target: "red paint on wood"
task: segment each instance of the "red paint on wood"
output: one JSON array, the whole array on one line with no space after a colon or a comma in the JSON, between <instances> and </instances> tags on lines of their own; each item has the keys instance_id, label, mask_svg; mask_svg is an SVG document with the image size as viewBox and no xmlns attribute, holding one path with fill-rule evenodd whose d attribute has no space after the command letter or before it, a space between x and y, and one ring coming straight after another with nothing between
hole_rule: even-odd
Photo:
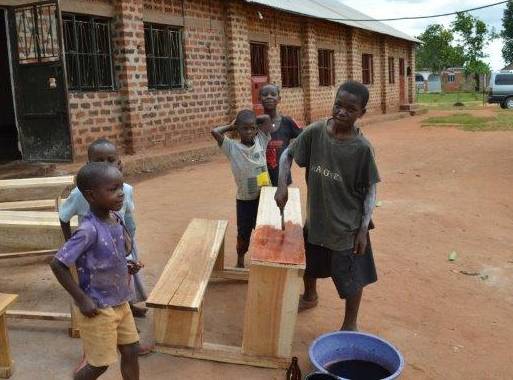
<instances>
[{"instance_id":1,"label":"red paint on wood","mask_svg":"<svg viewBox=\"0 0 513 380\"><path fill-rule=\"evenodd\" d=\"M303 231L300 225L287 222L284 231L270 226L263 226L257 227L252 236L249 251L251 260L258 261L281 264L300 265L304 265L305 261Z\"/></svg>"}]
</instances>

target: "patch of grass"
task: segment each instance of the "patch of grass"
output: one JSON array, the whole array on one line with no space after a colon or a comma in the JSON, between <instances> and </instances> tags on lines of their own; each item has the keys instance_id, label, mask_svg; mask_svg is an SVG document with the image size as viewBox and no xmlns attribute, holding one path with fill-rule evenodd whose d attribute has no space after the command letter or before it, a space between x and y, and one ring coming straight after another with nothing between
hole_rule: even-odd
<instances>
[{"instance_id":1,"label":"patch of grass","mask_svg":"<svg viewBox=\"0 0 513 380\"><path fill-rule=\"evenodd\" d=\"M462 92L458 93L427 93L417 94L417 103L430 109L442 110L463 109L478 109L483 107L483 96L481 93L467 92ZM458 102L463 103L464 107L457 107L453 105Z\"/></svg>"},{"instance_id":2,"label":"patch of grass","mask_svg":"<svg viewBox=\"0 0 513 380\"><path fill-rule=\"evenodd\" d=\"M492 117L480 117L465 113L454 114L446 116L432 117L423 120L422 125L424 127L429 126L458 127L466 131L480 131L513 130L513 112L500 110L496 112L496 115Z\"/></svg>"}]
</instances>

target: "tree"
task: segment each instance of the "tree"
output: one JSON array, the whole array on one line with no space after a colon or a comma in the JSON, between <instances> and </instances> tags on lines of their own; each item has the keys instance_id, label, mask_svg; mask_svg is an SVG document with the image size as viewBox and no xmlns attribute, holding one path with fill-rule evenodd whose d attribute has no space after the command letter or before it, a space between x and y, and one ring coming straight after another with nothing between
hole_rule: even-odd
<instances>
[{"instance_id":1,"label":"tree","mask_svg":"<svg viewBox=\"0 0 513 380\"><path fill-rule=\"evenodd\" d=\"M484 74L489 72L489 66L482 60L488 56L484 53L484 48L494 39L498 37L494 30L489 28L482 20L467 13L458 13L452 24L452 31L456 34L458 47L463 50L464 62L464 67L466 75L475 74Z\"/></svg>"},{"instance_id":2,"label":"tree","mask_svg":"<svg viewBox=\"0 0 513 380\"><path fill-rule=\"evenodd\" d=\"M513 0L510 0L507 5L504 11L504 15L502 21L503 25L503 29L501 35L504 40L504 45L502 49L502 55L504 59L507 64L513 63Z\"/></svg>"},{"instance_id":3,"label":"tree","mask_svg":"<svg viewBox=\"0 0 513 380\"><path fill-rule=\"evenodd\" d=\"M464 62L463 50L461 47L453 46L454 36L452 31L439 24L434 24L428 26L424 32L416 37L423 43L417 46L416 55L416 65L417 69L428 69L434 72L439 72L449 67L462 66Z\"/></svg>"}]
</instances>

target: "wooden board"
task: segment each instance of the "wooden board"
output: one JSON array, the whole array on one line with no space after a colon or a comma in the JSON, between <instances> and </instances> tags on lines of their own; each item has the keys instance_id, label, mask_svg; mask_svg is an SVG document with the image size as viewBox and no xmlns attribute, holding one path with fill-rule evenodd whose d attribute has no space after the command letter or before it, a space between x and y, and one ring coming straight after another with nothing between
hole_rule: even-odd
<instances>
[{"instance_id":1,"label":"wooden board","mask_svg":"<svg viewBox=\"0 0 513 380\"><path fill-rule=\"evenodd\" d=\"M51 250L46 250L26 251L16 252L4 253L0 253L0 260L3 259L15 259L32 257L51 256L56 255L54 254L58 251L55 249L49 249Z\"/></svg>"},{"instance_id":2,"label":"wooden board","mask_svg":"<svg viewBox=\"0 0 513 380\"><path fill-rule=\"evenodd\" d=\"M74 176L62 176L58 177L53 177L31 178L20 179L0 180L0 202L6 202L23 201L43 199L55 199L69 186L73 186L74 182Z\"/></svg>"},{"instance_id":3,"label":"wooden board","mask_svg":"<svg viewBox=\"0 0 513 380\"><path fill-rule=\"evenodd\" d=\"M281 358L247 355L242 352L240 347L239 347L208 343L204 343L201 348L193 349L169 347L161 345L155 345L155 351L180 357L184 357L196 359L209 360L217 362L245 365L267 368L287 368L290 364L288 360Z\"/></svg>"},{"instance_id":4,"label":"wooden board","mask_svg":"<svg viewBox=\"0 0 513 380\"><path fill-rule=\"evenodd\" d=\"M12 375L14 368L14 362L12 361L10 353L9 340L7 332L7 326L6 322L5 315L0 315L0 378L8 378Z\"/></svg>"},{"instance_id":5,"label":"wooden board","mask_svg":"<svg viewBox=\"0 0 513 380\"><path fill-rule=\"evenodd\" d=\"M59 218L57 212L45 211L0 211L0 245L3 250L10 250L15 251L22 250L58 249L64 242L63 236L61 230ZM78 224L78 220L75 216L71 221L72 228L76 228Z\"/></svg>"},{"instance_id":6,"label":"wooden board","mask_svg":"<svg viewBox=\"0 0 513 380\"><path fill-rule=\"evenodd\" d=\"M0 315L4 314L7 308L15 301L18 296L15 294L10 294L0 293Z\"/></svg>"},{"instance_id":7,"label":"wooden board","mask_svg":"<svg viewBox=\"0 0 513 380\"><path fill-rule=\"evenodd\" d=\"M251 265L250 270L243 333L242 352L249 355L282 357L287 359L291 357L293 339L295 328L303 271L295 268L272 267L263 265Z\"/></svg>"},{"instance_id":8,"label":"wooden board","mask_svg":"<svg viewBox=\"0 0 513 380\"><path fill-rule=\"evenodd\" d=\"M249 272L247 268L226 268L219 271L214 270L211 275L210 280L229 280L242 281L247 282L249 277Z\"/></svg>"},{"instance_id":9,"label":"wooden board","mask_svg":"<svg viewBox=\"0 0 513 380\"><path fill-rule=\"evenodd\" d=\"M51 211L56 209L56 199L46 199L44 200L18 201L14 202L4 202L0 203L0 210L23 211Z\"/></svg>"},{"instance_id":10,"label":"wooden board","mask_svg":"<svg viewBox=\"0 0 513 380\"><path fill-rule=\"evenodd\" d=\"M11 319L24 319L37 320L60 321L71 321L71 317L70 313L41 312L39 311L15 310L10 310L6 312L6 316Z\"/></svg>"},{"instance_id":11,"label":"wooden board","mask_svg":"<svg viewBox=\"0 0 513 380\"><path fill-rule=\"evenodd\" d=\"M163 344L175 347L185 347L194 348L201 347L203 342L203 320L202 309L198 312L169 309L154 309L154 338L156 343Z\"/></svg>"},{"instance_id":12,"label":"wooden board","mask_svg":"<svg viewBox=\"0 0 513 380\"><path fill-rule=\"evenodd\" d=\"M164 269L158 281L147 300L146 305L150 307L161 308L170 308L182 310L199 311L208 282L218 255L223 243L227 226L227 221L221 220L193 219L187 228Z\"/></svg>"},{"instance_id":13,"label":"wooden board","mask_svg":"<svg viewBox=\"0 0 513 380\"><path fill-rule=\"evenodd\" d=\"M289 188L289 195L287 204L284 210L285 227L285 231L281 231L281 220L280 211L273 199L277 188L271 187L263 187L261 191L259 206L257 217L257 226L251 239L249 250L251 263L263 265L305 268L304 244L302 226L301 207L299 189L295 188Z\"/></svg>"}]
</instances>

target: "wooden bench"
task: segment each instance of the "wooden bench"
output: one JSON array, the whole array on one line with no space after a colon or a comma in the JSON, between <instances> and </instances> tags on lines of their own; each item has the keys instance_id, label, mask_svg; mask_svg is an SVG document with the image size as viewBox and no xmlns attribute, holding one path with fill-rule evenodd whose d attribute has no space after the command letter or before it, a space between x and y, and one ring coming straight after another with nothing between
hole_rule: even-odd
<instances>
[{"instance_id":1,"label":"wooden bench","mask_svg":"<svg viewBox=\"0 0 513 380\"><path fill-rule=\"evenodd\" d=\"M299 189L289 189L289 201L285 209L286 230L281 232L281 217L273 198L276 188L262 188L256 230L250 245L251 265L249 269L248 295L246 301L242 346L230 346L203 342L203 324L202 301L205 288L214 262L216 276L228 279L245 279L247 274L239 270L222 269L222 246L218 242L224 238L225 222L220 229L219 222L193 220L186 231L147 302L148 306L155 308L155 330L156 350L170 355L237 364L274 368L286 368L290 361L302 275L305 264ZM216 259L216 251L218 247L221 251Z\"/></svg>"},{"instance_id":2,"label":"wooden bench","mask_svg":"<svg viewBox=\"0 0 513 380\"><path fill-rule=\"evenodd\" d=\"M55 200L62 194L65 189L74 186L74 176L68 176L51 177L31 178L18 179L0 180L0 203L7 202L29 201L38 200Z\"/></svg>"},{"instance_id":3,"label":"wooden bench","mask_svg":"<svg viewBox=\"0 0 513 380\"><path fill-rule=\"evenodd\" d=\"M8 378L12 375L14 368L14 363L11 358L9 346L9 342L7 332L6 318L5 317L6 310L16 299L18 295L10 294L6 294L0 293L0 378Z\"/></svg>"},{"instance_id":4,"label":"wooden bench","mask_svg":"<svg viewBox=\"0 0 513 380\"><path fill-rule=\"evenodd\" d=\"M16 201L12 202L4 202L0 203L0 210L13 211L49 211L56 210L56 200L52 199L44 199L42 200Z\"/></svg>"},{"instance_id":5,"label":"wooden bench","mask_svg":"<svg viewBox=\"0 0 513 380\"><path fill-rule=\"evenodd\" d=\"M154 308L154 324L155 340L157 344L184 347L201 347L203 338L203 328L202 311L203 297L211 274L220 254L221 260L224 255L224 243L227 221L219 220L193 219L190 223L174 251L146 302L146 306Z\"/></svg>"},{"instance_id":6,"label":"wooden bench","mask_svg":"<svg viewBox=\"0 0 513 380\"><path fill-rule=\"evenodd\" d=\"M64 242L59 219L57 212L53 211L0 211L0 245L3 250L21 251L34 250L50 250L59 248ZM75 216L71 221L72 228L76 228L78 224L78 220Z\"/></svg>"}]
</instances>

